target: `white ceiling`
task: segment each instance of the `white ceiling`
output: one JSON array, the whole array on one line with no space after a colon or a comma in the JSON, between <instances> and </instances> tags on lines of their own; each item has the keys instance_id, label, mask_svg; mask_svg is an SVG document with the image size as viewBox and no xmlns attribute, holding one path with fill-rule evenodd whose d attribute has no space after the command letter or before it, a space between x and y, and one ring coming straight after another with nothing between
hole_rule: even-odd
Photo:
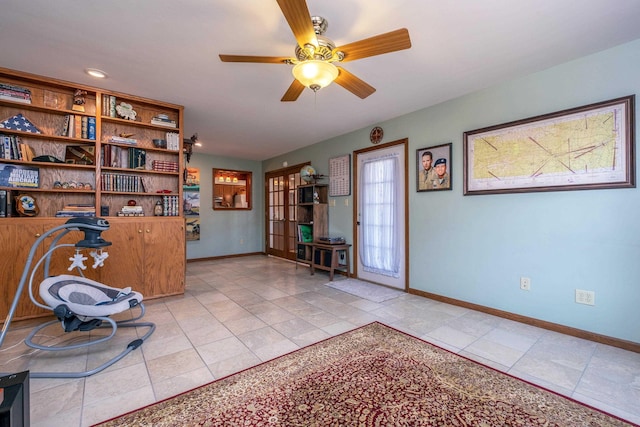
<instances>
[{"instance_id":1,"label":"white ceiling","mask_svg":"<svg viewBox=\"0 0 640 427\"><path fill-rule=\"evenodd\" d=\"M364 101L334 84L314 94L307 88L296 102L283 103L279 100L292 82L291 66L272 64L221 63L217 54L293 56L295 40L275 0L3 0L0 15L0 66L184 105L185 109L185 138L197 132L204 146L195 151L225 156L261 160L424 108L488 86L640 38L640 0L307 0L310 14L324 16L329 22L328 35L338 46L404 27L409 30L413 48L343 64L345 68L378 90ZM100 82L83 74L86 67L103 69L110 77Z\"/></svg>"}]
</instances>

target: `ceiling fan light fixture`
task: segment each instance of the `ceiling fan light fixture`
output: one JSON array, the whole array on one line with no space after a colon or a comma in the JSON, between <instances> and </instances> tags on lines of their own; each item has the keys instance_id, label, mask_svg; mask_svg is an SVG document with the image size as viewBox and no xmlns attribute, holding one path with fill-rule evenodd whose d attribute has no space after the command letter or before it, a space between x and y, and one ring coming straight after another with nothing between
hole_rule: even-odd
<instances>
[{"instance_id":1,"label":"ceiling fan light fixture","mask_svg":"<svg viewBox=\"0 0 640 427\"><path fill-rule=\"evenodd\" d=\"M299 63L294 66L292 70L293 76L304 86L311 89L315 92L321 88L325 87L332 83L338 76L338 70L336 66L329 62L318 60L308 60Z\"/></svg>"}]
</instances>

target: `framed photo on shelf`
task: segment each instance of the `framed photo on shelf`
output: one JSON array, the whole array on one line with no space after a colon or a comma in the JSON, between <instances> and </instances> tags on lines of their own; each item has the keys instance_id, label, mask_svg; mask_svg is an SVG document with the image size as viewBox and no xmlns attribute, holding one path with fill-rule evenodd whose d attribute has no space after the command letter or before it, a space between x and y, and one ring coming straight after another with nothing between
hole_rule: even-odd
<instances>
[{"instance_id":1,"label":"framed photo on shelf","mask_svg":"<svg viewBox=\"0 0 640 427\"><path fill-rule=\"evenodd\" d=\"M464 195L594 189L635 187L634 134L634 107L635 95L615 99L471 131L464 132Z\"/></svg>"},{"instance_id":2,"label":"framed photo on shelf","mask_svg":"<svg viewBox=\"0 0 640 427\"><path fill-rule=\"evenodd\" d=\"M418 192L448 190L452 190L451 176L452 162L452 143L422 148L416 150L416 168L417 174L416 188Z\"/></svg>"}]
</instances>

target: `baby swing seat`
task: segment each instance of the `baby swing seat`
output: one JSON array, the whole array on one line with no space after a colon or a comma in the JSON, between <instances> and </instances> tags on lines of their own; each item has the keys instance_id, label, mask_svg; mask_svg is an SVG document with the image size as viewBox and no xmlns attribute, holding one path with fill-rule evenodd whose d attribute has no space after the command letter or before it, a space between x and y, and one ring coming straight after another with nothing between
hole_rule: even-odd
<instances>
[{"instance_id":1,"label":"baby swing seat","mask_svg":"<svg viewBox=\"0 0 640 427\"><path fill-rule=\"evenodd\" d=\"M121 289L111 287L84 277L69 275L61 275L46 278L40 285L39 293L44 302L51 307L66 332L79 330L85 332L101 325L100 318L116 314L137 306L142 302L143 298L141 293L133 291L129 288Z\"/></svg>"},{"instance_id":2,"label":"baby swing seat","mask_svg":"<svg viewBox=\"0 0 640 427\"><path fill-rule=\"evenodd\" d=\"M28 289L30 299L38 307L53 311L57 319L36 326L24 340L25 344L34 349L50 351L73 350L104 342L114 337L118 327L147 328L147 332L130 342L119 354L95 368L81 372L30 372L30 378L82 378L102 371L142 345L144 341L152 335L156 327L152 322L134 322L145 315L142 293L132 291L131 287L123 288L111 287L85 277L81 271L87 268L82 262L88 259L79 252L88 248L95 261L93 268L101 267L108 254L102 249L112 244L101 237L101 233L109 229L109 222L101 218L91 217L70 218L66 223L51 229L40 236L32 246L17 290L0 334L0 348L5 339L12 319L16 311L20 297L25 287ZM78 343L78 336L57 345L46 345L34 342L34 338L42 329L60 322L65 333L79 332L84 333L100 328L111 328L111 332L104 334L90 332ZM69 270L76 269L80 276L66 274L54 275L49 274L51 255L55 250L65 247L75 247L76 255L68 259L73 262ZM36 299L33 292L35 271L43 265L44 278L39 287L39 295L44 304ZM58 242L71 231L80 231L84 233L84 238L74 244ZM48 237L54 235L45 254L34 263L36 250ZM123 320L115 321L110 317L132 309L139 309L139 315L130 314Z\"/></svg>"}]
</instances>

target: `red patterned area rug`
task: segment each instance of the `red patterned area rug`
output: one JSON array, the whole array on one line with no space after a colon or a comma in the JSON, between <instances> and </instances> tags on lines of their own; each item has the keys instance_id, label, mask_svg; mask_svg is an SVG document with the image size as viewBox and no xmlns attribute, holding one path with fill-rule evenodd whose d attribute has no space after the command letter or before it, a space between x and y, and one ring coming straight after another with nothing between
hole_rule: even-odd
<instances>
[{"instance_id":1,"label":"red patterned area rug","mask_svg":"<svg viewBox=\"0 0 640 427\"><path fill-rule=\"evenodd\" d=\"M504 426L627 426L634 425L574 401L464 358L376 322L326 340L182 394L106 422L99 426L475 426L483 427Z\"/></svg>"}]
</instances>

